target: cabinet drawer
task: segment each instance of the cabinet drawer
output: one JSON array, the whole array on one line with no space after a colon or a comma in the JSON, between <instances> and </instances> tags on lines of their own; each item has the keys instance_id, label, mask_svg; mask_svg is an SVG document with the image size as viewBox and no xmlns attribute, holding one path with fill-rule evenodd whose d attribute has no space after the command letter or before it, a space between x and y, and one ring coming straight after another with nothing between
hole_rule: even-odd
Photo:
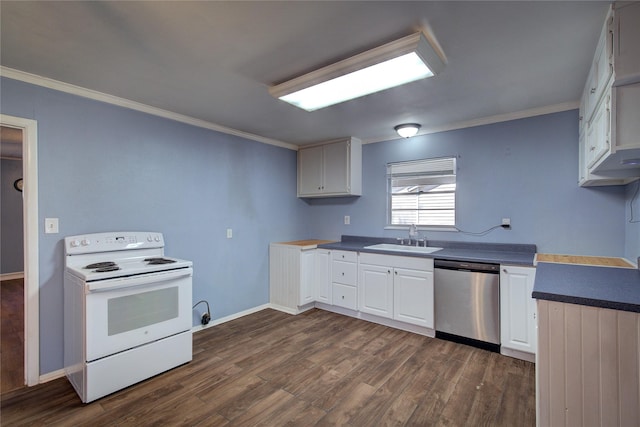
<instances>
[{"instance_id":1,"label":"cabinet drawer","mask_svg":"<svg viewBox=\"0 0 640 427\"><path fill-rule=\"evenodd\" d=\"M357 303L356 299L357 291L355 286L351 286L345 285L338 283L332 283L332 293L333 305L355 310L357 309Z\"/></svg>"},{"instance_id":2,"label":"cabinet drawer","mask_svg":"<svg viewBox=\"0 0 640 427\"><path fill-rule=\"evenodd\" d=\"M332 259L341 261L357 263L357 257L358 253L357 252L345 251L341 251L335 250L337 251L332 251Z\"/></svg>"},{"instance_id":3,"label":"cabinet drawer","mask_svg":"<svg viewBox=\"0 0 640 427\"><path fill-rule=\"evenodd\" d=\"M352 262L346 262L335 260L332 263L332 282L336 282L352 286L356 286L357 280L357 264Z\"/></svg>"}]
</instances>

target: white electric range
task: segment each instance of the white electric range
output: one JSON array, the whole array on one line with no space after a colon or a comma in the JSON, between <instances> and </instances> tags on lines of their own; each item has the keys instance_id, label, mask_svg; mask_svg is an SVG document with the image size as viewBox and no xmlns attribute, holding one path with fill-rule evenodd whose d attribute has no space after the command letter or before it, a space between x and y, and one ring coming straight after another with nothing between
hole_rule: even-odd
<instances>
[{"instance_id":1,"label":"white electric range","mask_svg":"<svg viewBox=\"0 0 640 427\"><path fill-rule=\"evenodd\" d=\"M64 362L66 375L84 403L89 402L192 360L192 262L165 256L163 234L154 232L112 232L65 237L65 278L64 282L65 324Z\"/></svg>"}]
</instances>

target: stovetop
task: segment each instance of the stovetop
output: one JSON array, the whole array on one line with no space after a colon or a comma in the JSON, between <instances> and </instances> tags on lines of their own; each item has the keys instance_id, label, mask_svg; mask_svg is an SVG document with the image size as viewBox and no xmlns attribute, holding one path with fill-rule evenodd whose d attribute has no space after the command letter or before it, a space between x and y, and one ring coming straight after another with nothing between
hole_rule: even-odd
<instances>
[{"instance_id":1,"label":"stovetop","mask_svg":"<svg viewBox=\"0 0 640 427\"><path fill-rule=\"evenodd\" d=\"M157 273L165 271L192 267L192 262L164 255L164 237L162 233L152 232L107 232L65 237L65 267L69 273L85 281L103 280L143 274Z\"/></svg>"},{"instance_id":2,"label":"stovetop","mask_svg":"<svg viewBox=\"0 0 640 427\"><path fill-rule=\"evenodd\" d=\"M87 264L78 264L74 263L66 265L67 271L85 281L102 280L135 275L155 273L170 270L192 267L192 262L175 258L163 256L151 257L146 256L142 257L135 257L115 259L112 261L98 261Z\"/></svg>"}]
</instances>

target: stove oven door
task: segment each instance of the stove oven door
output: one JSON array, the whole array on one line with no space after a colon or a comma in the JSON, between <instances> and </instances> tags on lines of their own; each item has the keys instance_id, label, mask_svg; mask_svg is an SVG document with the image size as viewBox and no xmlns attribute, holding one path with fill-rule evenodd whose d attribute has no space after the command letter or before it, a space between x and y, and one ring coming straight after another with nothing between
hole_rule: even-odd
<instances>
[{"instance_id":1,"label":"stove oven door","mask_svg":"<svg viewBox=\"0 0 640 427\"><path fill-rule=\"evenodd\" d=\"M86 330L86 361L88 362L176 334L191 329L192 277L192 268L114 279L110 279L98 282L87 283L85 320Z\"/></svg>"}]
</instances>

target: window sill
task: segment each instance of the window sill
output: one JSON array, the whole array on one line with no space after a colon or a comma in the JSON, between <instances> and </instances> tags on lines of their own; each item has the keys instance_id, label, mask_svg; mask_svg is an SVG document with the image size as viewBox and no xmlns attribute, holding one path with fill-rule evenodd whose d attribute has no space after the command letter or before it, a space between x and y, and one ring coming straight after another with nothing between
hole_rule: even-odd
<instances>
[{"instance_id":1,"label":"window sill","mask_svg":"<svg viewBox=\"0 0 640 427\"><path fill-rule=\"evenodd\" d=\"M459 231L453 226L444 226L440 227L432 226L418 226L418 231L426 231L430 232L439 231L454 232ZM408 230L410 227L410 225L389 225L384 227L385 230Z\"/></svg>"}]
</instances>

